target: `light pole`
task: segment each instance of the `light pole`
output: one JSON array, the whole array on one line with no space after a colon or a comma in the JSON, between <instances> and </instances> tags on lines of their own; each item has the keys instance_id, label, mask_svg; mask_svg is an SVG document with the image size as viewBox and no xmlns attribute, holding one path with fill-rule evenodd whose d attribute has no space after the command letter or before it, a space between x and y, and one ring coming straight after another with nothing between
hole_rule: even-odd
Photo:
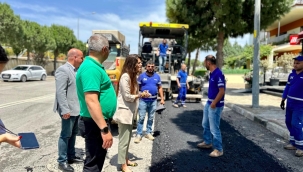
<instances>
[{"instance_id":1,"label":"light pole","mask_svg":"<svg viewBox=\"0 0 303 172\"><path fill-rule=\"evenodd\" d=\"M255 4L254 23L254 49L253 68L253 73L252 92L252 107L254 108L258 108L259 106L259 67L260 53L259 49L260 43L260 14L261 0L255 0Z\"/></svg>"},{"instance_id":2,"label":"light pole","mask_svg":"<svg viewBox=\"0 0 303 172\"><path fill-rule=\"evenodd\" d=\"M79 23L80 17L78 15L77 22L77 38L79 41ZM93 14L95 14L95 12L90 13Z\"/></svg>"}]
</instances>

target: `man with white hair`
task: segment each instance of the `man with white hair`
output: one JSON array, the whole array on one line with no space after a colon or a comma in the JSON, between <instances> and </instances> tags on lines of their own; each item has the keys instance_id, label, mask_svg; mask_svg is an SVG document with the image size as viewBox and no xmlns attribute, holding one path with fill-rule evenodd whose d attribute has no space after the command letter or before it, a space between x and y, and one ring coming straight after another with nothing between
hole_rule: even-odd
<instances>
[{"instance_id":1,"label":"man with white hair","mask_svg":"<svg viewBox=\"0 0 303 172\"><path fill-rule=\"evenodd\" d=\"M58 68L55 73L56 92L56 96L53 111L59 113L61 120L61 131L58 143L58 158L57 160L59 164L58 167L60 170L67 171L75 171L68 163L84 162L80 158L75 155L75 146L76 136L78 132L78 121L80 109L78 99L76 92L76 71L79 67L83 61L83 53L78 49L74 48L68 51L67 58L68 58L66 63Z\"/></svg>"},{"instance_id":2,"label":"man with white hair","mask_svg":"<svg viewBox=\"0 0 303 172\"><path fill-rule=\"evenodd\" d=\"M113 143L112 135L109 129L109 123L108 119L112 118L116 110L117 102L116 94L113 86L102 64L107 59L110 52L110 47L107 39L100 34L94 34L89 38L88 42L89 56L85 57L85 59L78 71L76 78L77 92L80 104L80 112L79 129L81 134L85 139L85 146L86 158L84 162L83 172L100 172L102 169L107 151L107 149L111 147Z\"/></svg>"}]
</instances>

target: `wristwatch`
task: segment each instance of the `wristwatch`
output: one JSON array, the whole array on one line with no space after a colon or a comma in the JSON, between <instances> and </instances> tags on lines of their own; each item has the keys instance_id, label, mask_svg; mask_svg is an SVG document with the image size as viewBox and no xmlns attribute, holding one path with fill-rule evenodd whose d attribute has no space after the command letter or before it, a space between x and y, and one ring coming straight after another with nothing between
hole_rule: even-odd
<instances>
[{"instance_id":1,"label":"wristwatch","mask_svg":"<svg viewBox=\"0 0 303 172\"><path fill-rule=\"evenodd\" d=\"M109 128L107 127L102 128L104 129L100 129L101 132L105 134L107 134L109 130Z\"/></svg>"}]
</instances>

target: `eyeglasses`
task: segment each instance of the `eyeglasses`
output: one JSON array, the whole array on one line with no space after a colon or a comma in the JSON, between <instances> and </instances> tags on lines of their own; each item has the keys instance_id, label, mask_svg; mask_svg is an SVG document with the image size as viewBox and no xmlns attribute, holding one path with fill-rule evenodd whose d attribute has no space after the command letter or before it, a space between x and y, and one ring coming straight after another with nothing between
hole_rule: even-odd
<instances>
[{"instance_id":1,"label":"eyeglasses","mask_svg":"<svg viewBox=\"0 0 303 172\"><path fill-rule=\"evenodd\" d=\"M110 52L111 48L111 47L109 46L107 47Z\"/></svg>"}]
</instances>

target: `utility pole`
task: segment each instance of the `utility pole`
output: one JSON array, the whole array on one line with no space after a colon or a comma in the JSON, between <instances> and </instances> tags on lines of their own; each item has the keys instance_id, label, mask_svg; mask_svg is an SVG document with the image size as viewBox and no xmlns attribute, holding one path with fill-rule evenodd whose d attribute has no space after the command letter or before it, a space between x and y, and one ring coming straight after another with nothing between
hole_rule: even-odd
<instances>
[{"instance_id":1,"label":"utility pole","mask_svg":"<svg viewBox=\"0 0 303 172\"><path fill-rule=\"evenodd\" d=\"M259 69L260 53L259 49L260 43L260 14L261 0L255 0L255 5L254 24L254 49L253 68L253 73L252 92L252 107L254 108L258 108L259 106Z\"/></svg>"},{"instance_id":2,"label":"utility pole","mask_svg":"<svg viewBox=\"0 0 303 172\"><path fill-rule=\"evenodd\" d=\"M77 27L77 38L79 41L79 18L78 16Z\"/></svg>"}]
</instances>

